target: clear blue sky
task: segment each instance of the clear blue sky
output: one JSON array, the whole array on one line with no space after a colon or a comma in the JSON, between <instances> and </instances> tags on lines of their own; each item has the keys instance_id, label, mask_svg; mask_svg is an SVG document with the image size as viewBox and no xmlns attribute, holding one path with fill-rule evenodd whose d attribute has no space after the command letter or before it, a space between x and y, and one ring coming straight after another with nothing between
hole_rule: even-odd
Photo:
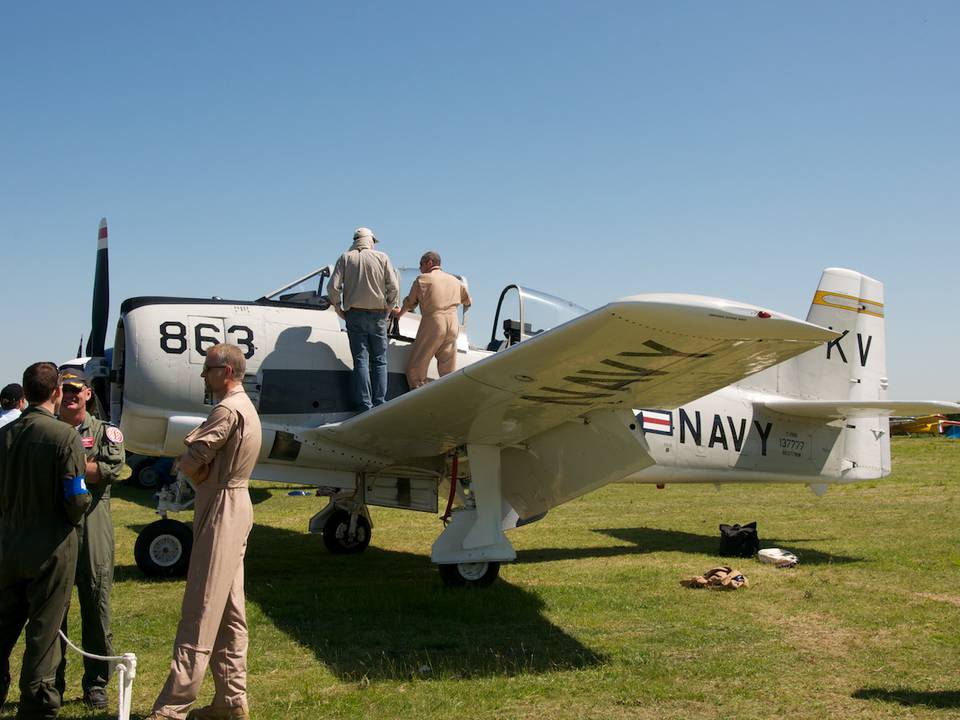
<instances>
[{"instance_id":1,"label":"clear blue sky","mask_svg":"<svg viewBox=\"0 0 960 720\"><path fill-rule=\"evenodd\" d=\"M424 249L439 249L447 269L468 276L474 298L472 337L486 335L499 288L515 281L593 307L620 296L653 291L691 292L743 300L804 317L822 267L844 265L886 282L890 395L898 399L960 399L957 281L960 252L960 49L960 4L953 2L734 3L552 2L443 3L438 2L320 3L6 3L0 13L0 205L3 240L3 341L0 382L14 381L34 359L67 360L88 331L97 224L106 215L111 230L111 329L123 298L151 294L253 298L338 256L358 225L372 226L397 264L414 265Z\"/></svg>"}]
</instances>

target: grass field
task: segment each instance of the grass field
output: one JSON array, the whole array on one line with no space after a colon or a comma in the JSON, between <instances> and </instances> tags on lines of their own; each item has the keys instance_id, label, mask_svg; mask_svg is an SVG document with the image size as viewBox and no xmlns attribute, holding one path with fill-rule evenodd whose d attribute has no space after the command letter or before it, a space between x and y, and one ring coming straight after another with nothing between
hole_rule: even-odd
<instances>
[{"instance_id":1,"label":"grass field","mask_svg":"<svg viewBox=\"0 0 960 720\"><path fill-rule=\"evenodd\" d=\"M648 486L612 485L552 511L544 521L510 533L519 557L490 589L470 591L445 589L427 556L441 525L435 516L375 509L373 543L361 557L331 556L318 538L304 533L308 518L326 501L288 495L289 486L255 485L256 520L246 562L251 711L254 718L817 718L960 717L960 552L957 526L960 507L960 441L908 438L893 441L895 474L887 480L833 488L821 499L802 486L668 486L664 491ZM166 675L184 582L145 581L133 563L135 532L153 519L149 492L118 485L113 503L118 543L113 625L117 650L139 655L133 716L145 717ZM786 547L802 557L797 568L778 570L747 559L737 563L751 581L748 589L728 593L680 588L678 580L717 565L718 523L758 521L762 547ZM65 717L92 717L78 700L80 664L71 656ZM205 703L213 691L208 678L200 700ZM79 627L75 602L71 627ZM19 673L19 646L13 668Z\"/></svg>"}]
</instances>

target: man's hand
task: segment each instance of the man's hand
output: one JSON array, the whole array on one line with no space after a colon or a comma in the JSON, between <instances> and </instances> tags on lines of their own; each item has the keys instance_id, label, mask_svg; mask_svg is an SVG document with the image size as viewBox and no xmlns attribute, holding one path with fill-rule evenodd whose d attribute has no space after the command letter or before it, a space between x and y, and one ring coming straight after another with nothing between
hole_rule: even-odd
<instances>
[{"instance_id":1,"label":"man's hand","mask_svg":"<svg viewBox=\"0 0 960 720\"><path fill-rule=\"evenodd\" d=\"M207 479L210 471L210 467L195 460L189 453L185 453L179 460L179 471L186 475L197 484L201 483Z\"/></svg>"},{"instance_id":2,"label":"man's hand","mask_svg":"<svg viewBox=\"0 0 960 720\"><path fill-rule=\"evenodd\" d=\"M89 485L97 485L100 481L100 472L98 462L87 460L85 470L85 483Z\"/></svg>"}]
</instances>

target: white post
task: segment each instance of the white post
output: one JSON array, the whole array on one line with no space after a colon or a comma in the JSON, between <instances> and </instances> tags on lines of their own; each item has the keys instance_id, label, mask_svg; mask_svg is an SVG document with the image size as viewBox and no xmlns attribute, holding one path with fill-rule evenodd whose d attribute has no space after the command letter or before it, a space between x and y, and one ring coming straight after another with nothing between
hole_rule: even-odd
<instances>
[{"instance_id":1,"label":"white post","mask_svg":"<svg viewBox=\"0 0 960 720\"><path fill-rule=\"evenodd\" d=\"M102 656L86 652L71 642L67 636L60 629L59 634L67 645L82 656L96 660L116 662L116 671L118 675L118 720L129 720L131 707L133 682L136 675L136 669L137 659L135 654L127 653L121 656Z\"/></svg>"}]
</instances>

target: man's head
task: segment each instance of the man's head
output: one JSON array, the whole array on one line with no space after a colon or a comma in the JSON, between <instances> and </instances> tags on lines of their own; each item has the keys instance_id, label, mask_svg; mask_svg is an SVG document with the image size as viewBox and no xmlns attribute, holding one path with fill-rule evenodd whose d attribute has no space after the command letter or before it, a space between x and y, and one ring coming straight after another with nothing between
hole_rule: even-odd
<instances>
[{"instance_id":1,"label":"man's head","mask_svg":"<svg viewBox=\"0 0 960 720\"><path fill-rule=\"evenodd\" d=\"M433 268L441 266L441 259L439 254L434 251L428 251L420 258L420 272L428 272Z\"/></svg>"},{"instance_id":2,"label":"man's head","mask_svg":"<svg viewBox=\"0 0 960 720\"><path fill-rule=\"evenodd\" d=\"M22 382L25 398L30 405L42 405L51 402L55 410L59 405L61 396L59 380L59 372L56 365L50 362L39 362L31 365L24 371Z\"/></svg>"},{"instance_id":3,"label":"man's head","mask_svg":"<svg viewBox=\"0 0 960 720\"><path fill-rule=\"evenodd\" d=\"M59 411L61 419L72 424L80 424L85 418L87 409L92 397L92 391L83 372L75 367L62 368L59 377L63 395Z\"/></svg>"},{"instance_id":4,"label":"man's head","mask_svg":"<svg viewBox=\"0 0 960 720\"><path fill-rule=\"evenodd\" d=\"M222 343L213 346L208 349L202 372L207 389L215 396L222 397L233 387L242 383L246 365L243 353L238 346Z\"/></svg>"},{"instance_id":5,"label":"man's head","mask_svg":"<svg viewBox=\"0 0 960 720\"><path fill-rule=\"evenodd\" d=\"M371 229L365 227L361 227L356 229L353 236L353 240L356 241L364 237L369 237L373 243L377 243L378 240Z\"/></svg>"},{"instance_id":6,"label":"man's head","mask_svg":"<svg viewBox=\"0 0 960 720\"><path fill-rule=\"evenodd\" d=\"M0 407L4 412L16 409L22 409L26 403L23 388L20 384L12 383L4 387L0 393Z\"/></svg>"}]
</instances>

